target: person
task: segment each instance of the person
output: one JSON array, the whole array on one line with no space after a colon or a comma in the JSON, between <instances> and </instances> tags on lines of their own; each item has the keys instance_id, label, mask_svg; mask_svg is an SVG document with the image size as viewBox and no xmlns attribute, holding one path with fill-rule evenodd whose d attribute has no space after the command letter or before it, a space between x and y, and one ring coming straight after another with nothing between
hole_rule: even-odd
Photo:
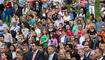
<instances>
[{"instance_id":1,"label":"person","mask_svg":"<svg viewBox=\"0 0 105 60\"><path fill-rule=\"evenodd\" d=\"M45 58L44 57L44 53L42 52L38 49L38 44L36 43L32 43L32 51L30 55L31 55L31 59L29 60L44 60Z\"/></svg>"},{"instance_id":2,"label":"person","mask_svg":"<svg viewBox=\"0 0 105 60\"><path fill-rule=\"evenodd\" d=\"M12 44L13 42L12 36L9 32L9 30L5 28L4 31L5 32L4 37L4 41L7 45L8 46Z\"/></svg>"},{"instance_id":3,"label":"person","mask_svg":"<svg viewBox=\"0 0 105 60\"><path fill-rule=\"evenodd\" d=\"M0 3L0 19L3 20L3 12L5 7L3 1L5 0L1 0Z\"/></svg>"},{"instance_id":4,"label":"person","mask_svg":"<svg viewBox=\"0 0 105 60\"><path fill-rule=\"evenodd\" d=\"M58 43L56 37L55 38L54 33L50 33L50 37L48 41L48 46L53 45L56 47L58 47Z\"/></svg>"},{"instance_id":5,"label":"person","mask_svg":"<svg viewBox=\"0 0 105 60\"><path fill-rule=\"evenodd\" d=\"M58 54L56 52L56 47L54 45L50 45L49 47L48 45L48 55L45 56L46 59L44 60L58 60Z\"/></svg>"},{"instance_id":6,"label":"person","mask_svg":"<svg viewBox=\"0 0 105 60\"><path fill-rule=\"evenodd\" d=\"M7 0L6 5L5 15L4 18L4 22L6 22L6 19L8 13L8 22L10 22L10 18L11 8L11 1L9 0Z\"/></svg>"},{"instance_id":7,"label":"person","mask_svg":"<svg viewBox=\"0 0 105 60\"><path fill-rule=\"evenodd\" d=\"M6 53L2 53L1 56L1 60L8 60L8 58L6 57L8 57Z\"/></svg>"},{"instance_id":8,"label":"person","mask_svg":"<svg viewBox=\"0 0 105 60\"><path fill-rule=\"evenodd\" d=\"M5 24L4 25L2 20L0 20L0 35L3 35L4 33L4 29L7 28L9 27Z\"/></svg>"},{"instance_id":9,"label":"person","mask_svg":"<svg viewBox=\"0 0 105 60\"><path fill-rule=\"evenodd\" d=\"M99 18L98 23L97 21L95 27L96 31L100 32L101 30L101 26L104 25L105 25L105 24L102 20L102 17L100 15Z\"/></svg>"},{"instance_id":10,"label":"person","mask_svg":"<svg viewBox=\"0 0 105 60\"><path fill-rule=\"evenodd\" d=\"M69 40L69 38L66 34L64 30L63 29L62 33L59 38L59 43L62 43L67 44L67 43Z\"/></svg>"},{"instance_id":11,"label":"person","mask_svg":"<svg viewBox=\"0 0 105 60\"><path fill-rule=\"evenodd\" d=\"M25 60L23 57L23 56L22 52L17 52L16 54L16 58L13 60Z\"/></svg>"},{"instance_id":12,"label":"person","mask_svg":"<svg viewBox=\"0 0 105 60\"><path fill-rule=\"evenodd\" d=\"M83 49L78 49L78 53L80 57L80 60L90 60L84 56L85 52Z\"/></svg>"},{"instance_id":13,"label":"person","mask_svg":"<svg viewBox=\"0 0 105 60\"><path fill-rule=\"evenodd\" d=\"M48 31L45 27L42 32L43 32L42 36L41 37L40 44L44 46L48 46L48 42L49 36Z\"/></svg>"},{"instance_id":14,"label":"person","mask_svg":"<svg viewBox=\"0 0 105 60\"><path fill-rule=\"evenodd\" d=\"M93 50L90 52L89 59L92 60L96 60L96 57L95 50Z\"/></svg>"},{"instance_id":15,"label":"person","mask_svg":"<svg viewBox=\"0 0 105 60\"><path fill-rule=\"evenodd\" d=\"M59 24L62 23L64 27L64 21L62 19L61 15L58 15L58 18L54 23L55 28L58 29L59 28Z\"/></svg>"},{"instance_id":16,"label":"person","mask_svg":"<svg viewBox=\"0 0 105 60\"><path fill-rule=\"evenodd\" d=\"M0 35L0 47L3 45L5 45L4 39L4 35Z\"/></svg>"},{"instance_id":17,"label":"person","mask_svg":"<svg viewBox=\"0 0 105 60\"><path fill-rule=\"evenodd\" d=\"M96 55L96 59L99 60L105 60L105 57L103 55L103 50L101 48L97 48L95 51Z\"/></svg>"},{"instance_id":18,"label":"person","mask_svg":"<svg viewBox=\"0 0 105 60\"><path fill-rule=\"evenodd\" d=\"M94 18L95 16L95 0L89 0L89 12L90 14L94 14Z\"/></svg>"}]
</instances>

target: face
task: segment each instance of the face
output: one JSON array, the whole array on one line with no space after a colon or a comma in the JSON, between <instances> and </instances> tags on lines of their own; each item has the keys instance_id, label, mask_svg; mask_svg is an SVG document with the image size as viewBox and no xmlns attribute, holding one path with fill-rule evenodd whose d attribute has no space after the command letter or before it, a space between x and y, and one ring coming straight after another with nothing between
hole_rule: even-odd
<instances>
[{"instance_id":1,"label":"face","mask_svg":"<svg viewBox=\"0 0 105 60\"><path fill-rule=\"evenodd\" d=\"M64 51L60 51L59 54L60 59L61 58L65 58L65 56Z\"/></svg>"},{"instance_id":2,"label":"face","mask_svg":"<svg viewBox=\"0 0 105 60\"><path fill-rule=\"evenodd\" d=\"M105 26L103 24L101 27L102 31L105 31Z\"/></svg>"},{"instance_id":3,"label":"face","mask_svg":"<svg viewBox=\"0 0 105 60\"><path fill-rule=\"evenodd\" d=\"M21 59L22 57L22 55L18 53L16 55L18 59Z\"/></svg>"},{"instance_id":4,"label":"face","mask_svg":"<svg viewBox=\"0 0 105 60\"><path fill-rule=\"evenodd\" d=\"M14 50L14 46L10 46L10 50L13 51Z\"/></svg>"},{"instance_id":5,"label":"face","mask_svg":"<svg viewBox=\"0 0 105 60\"><path fill-rule=\"evenodd\" d=\"M96 59L96 55L95 52L91 52L89 56L89 57L91 60L95 60Z\"/></svg>"},{"instance_id":6,"label":"face","mask_svg":"<svg viewBox=\"0 0 105 60\"><path fill-rule=\"evenodd\" d=\"M68 25L66 25L66 29L69 30L70 28L70 26Z\"/></svg>"},{"instance_id":7,"label":"face","mask_svg":"<svg viewBox=\"0 0 105 60\"><path fill-rule=\"evenodd\" d=\"M4 41L4 37L0 37L0 41Z\"/></svg>"},{"instance_id":8,"label":"face","mask_svg":"<svg viewBox=\"0 0 105 60\"><path fill-rule=\"evenodd\" d=\"M35 51L37 50L37 46L34 44L32 44L32 50Z\"/></svg>"},{"instance_id":9,"label":"face","mask_svg":"<svg viewBox=\"0 0 105 60\"><path fill-rule=\"evenodd\" d=\"M54 53L54 49L52 47L48 47L48 52L49 54L53 54Z\"/></svg>"},{"instance_id":10,"label":"face","mask_svg":"<svg viewBox=\"0 0 105 60\"><path fill-rule=\"evenodd\" d=\"M7 58L6 54L4 53L2 54L1 55L1 60L5 60L3 59Z\"/></svg>"},{"instance_id":11,"label":"face","mask_svg":"<svg viewBox=\"0 0 105 60\"><path fill-rule=\"evenodd\" d=\"M78 55L79 53L80 57L83 57L84 55L84 51L80 50L78 50Z\"/></svg>"},{"instance_id":12,"label":"face","mask_svg":"<svg viewBox=\"0 0 105 60\"><path fill-rule=\"evenodd\" d=\"M5 52L6 50L6 49L3 45L0 49L1 49L1 52Z\"/></svg>"},{"instance_id":13,"label":"face","mask_svg":"<svg viewBox=\"0 0 105 60\"><path fill-rule=\"evenodd\" d=\"M96 49L95 51L96 57L98 57L102 54L99 52L99 49Z\"/></svg>"},{"instance_id":14,"label":"face","mask_svg":"<svg viewBox=\"0 0 105 60\"><path fill-rule=\"evenodd\" d=\"M58 14L58 20L62 19L61 18L60 14L59 16Z\"/></svg>"},{"instance_id":15,"label":"face","mask_svg":"<svg viewBox=\"0 0 105 60\"><path fill-rule=\"evenodd\" d=\"M89 46L84 46L84 51L88 52L89 50Z\"/></svg>"}]
</instances>

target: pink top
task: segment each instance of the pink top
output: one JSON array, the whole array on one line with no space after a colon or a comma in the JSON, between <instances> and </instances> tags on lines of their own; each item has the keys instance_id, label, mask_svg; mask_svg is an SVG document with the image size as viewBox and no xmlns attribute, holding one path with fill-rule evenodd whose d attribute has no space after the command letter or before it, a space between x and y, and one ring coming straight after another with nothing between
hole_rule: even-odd
<instances>
[{"instance_id":1,"label":"pink top","mask_svg":"<svg viewBox=\"0 0 105 60\"><path fill-rule=\"evenodd\" d=\"M86 1L81 1L80 6L85 6L85 4L89 3Z\"/></svg>"}]
</instances>

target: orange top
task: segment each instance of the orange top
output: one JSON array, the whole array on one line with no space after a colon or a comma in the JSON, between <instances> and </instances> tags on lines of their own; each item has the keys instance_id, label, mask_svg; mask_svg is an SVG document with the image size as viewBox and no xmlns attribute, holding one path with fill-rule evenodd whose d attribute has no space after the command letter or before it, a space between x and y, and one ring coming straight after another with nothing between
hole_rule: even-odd
<instances>
[{"instance_id":1,"label":"orange top","mask_svg":"<svg viewBox=\"0 0 105 60\"><path fill-rule=\"evenodd\" d=\"M104 35L102 32L98 32L97 34L102 36L103 38L104 43L105 41L105 35L104 37L105 33L104 31Z\"/></svg>"}]
</instances>

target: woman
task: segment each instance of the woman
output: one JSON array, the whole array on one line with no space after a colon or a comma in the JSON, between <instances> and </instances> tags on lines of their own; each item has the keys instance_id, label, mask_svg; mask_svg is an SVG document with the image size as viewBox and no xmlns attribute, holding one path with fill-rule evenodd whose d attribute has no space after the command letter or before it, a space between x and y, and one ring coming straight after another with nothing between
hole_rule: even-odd
<instances>
[{"instance_id":1,"label":"woman","mask_svg":"<svg viewBox=\"0 0 105 60\"><path fill-rule=\"evenodd\" d=\"M67 60L66 53L64 50L60 50L59 53L58 60Z\"/></svg>"},{"instance_id":2,"label":"woman","mask_svg":"<svg viewBox=\"0 0 105 60\"><path fill-rule=\"evenodd\" d=\"M16 57L16 53L15 49L16 49L14 45L11 45L9 48L9 49L8 53L9 51L12 55L12 59L15 59Z\"/></svg>"},{"instance_id":3,"label":"woman","mask_svg":"<svg viewBox=\"0 0 105 60\"><path fill-rule=\"evenodd\" d=\"M56 38L54 34L55 33L50 33L50 37L48 41L48 46L52 44L53 45L57 47L58 47L57 39Z\"/></svg>"},{"instance_id":4,"label":"woman","mask_svg":"<svg viewBox=\"0 0 105 60\"><path fill-rule=\"evenodd\" d=\"M22 15L25 16L30 9L29 8L27 3L22 10Z\"/></svg>"},{"instance_id":5,"label":"woman","mask_svg":"<svg viewBox=\"0 0 105 60\"><path fill-rule=\"evenodd\" d=\"M10 34L8 29L6 27L4 30L5 34L4 35L4 42L8 44L6 45L9 46L13 43L13 39L11 34Z\"/></svg>"},{"instance_id":6,"label":"woman","mask_svg":"<svg viewBox=\"0 0 105 60\"><path fill-rule=\"evenodd\" d=\"M74 33L78 30L78 26L77 21L74 21L74 25L72 30L74 35L77 35Z\"/></svg>"},{"instance_id":7,"label":"woman","mask_svg":"<svg viewBox=\"0 0 105 60\"><path fill-rule=\"evenodd\" d=\"M25 38L26 38L29 31L29 30L26 25L28 24L25 22L24 22L20 25L22 25L22 29L21 30Z\"/></svg>"},{"instance_id":8,"label":"woman","mask_svg":"<svg viewBox=\"0 0 105 60\"><path fill-rule=\"evenodd\" d=\"M77 27L79 27L77 32L76 30L76 35L80 37L81 35L82 30L82 26L80 25Z\"/></svg>"},{"instance_id":9,"label":"woman","mask_svg":"<svg viewBox=\"0 0 105 60\"><path fill-rule=\"evenodd\" d=\"M88 31L91 27L92 22L90 21L92 20L88 19L86 24L86 28L84 28Z\"/></svg>"},{"instance_id":10,"label":"woman","mask_svg":"<svg viewBox=\"0 0 105 60\"><path fill-rule=\"evenodd\" d=\"M91 22L95 24L97 21L94 16L94 14L91 14L90 16L90 20L93 21Z\"/></svg>"},{"instance_id":11,"label":"woman","mask_svg":"<svg viewBox=\"0 0 105 60\"><path fill-rule=\"evenodd\" d=\"M69 37L66 35L64 30L63 29L62 33L59 38L59 43L62 43L67 44L68 40L69 42Z\"/></svg>"},{"instance_id":12,"label":"woman","mask_svg":"<svg viewBox=\"0 0 105 60\"><path fill-rule=\"evenodd\" d=\"M69 24L69 21L72 20L68 14L68 12L65 12L65 14L63 18L65 23L65 24Z\"/></svg>"},{"instance_id":13,"label":"woman","mask_svg":"<svg viewBox=\"0 0 105 60\"><path fill-rule=\"evenodd\" d=\"M48 42L49 36L48 31L45 27L42 32L42 35L40 40L40 44L44 46L48 46Z\"/></svg>"},{"instance_id":14,"label":"woman","mask_svg":"<svg viewBox=\"0 0 105 60\"><path fill-rule=\"evenodd\" d=\"M70 25L66 25L66 34L69 38L74 35L72 31L70 29Z\"/></svg>"},{"instance_id":15,"label":"woman","mask_svg":"<svg viewBox=\"0 0 105 60\"><path fill-rule=\"evenodd\" d=\"M56 32L56 30L53 25L54 24L49 24L49 27L48 32L50 33L54 32L52 33Z\"/></svg>"}]
</instances>

